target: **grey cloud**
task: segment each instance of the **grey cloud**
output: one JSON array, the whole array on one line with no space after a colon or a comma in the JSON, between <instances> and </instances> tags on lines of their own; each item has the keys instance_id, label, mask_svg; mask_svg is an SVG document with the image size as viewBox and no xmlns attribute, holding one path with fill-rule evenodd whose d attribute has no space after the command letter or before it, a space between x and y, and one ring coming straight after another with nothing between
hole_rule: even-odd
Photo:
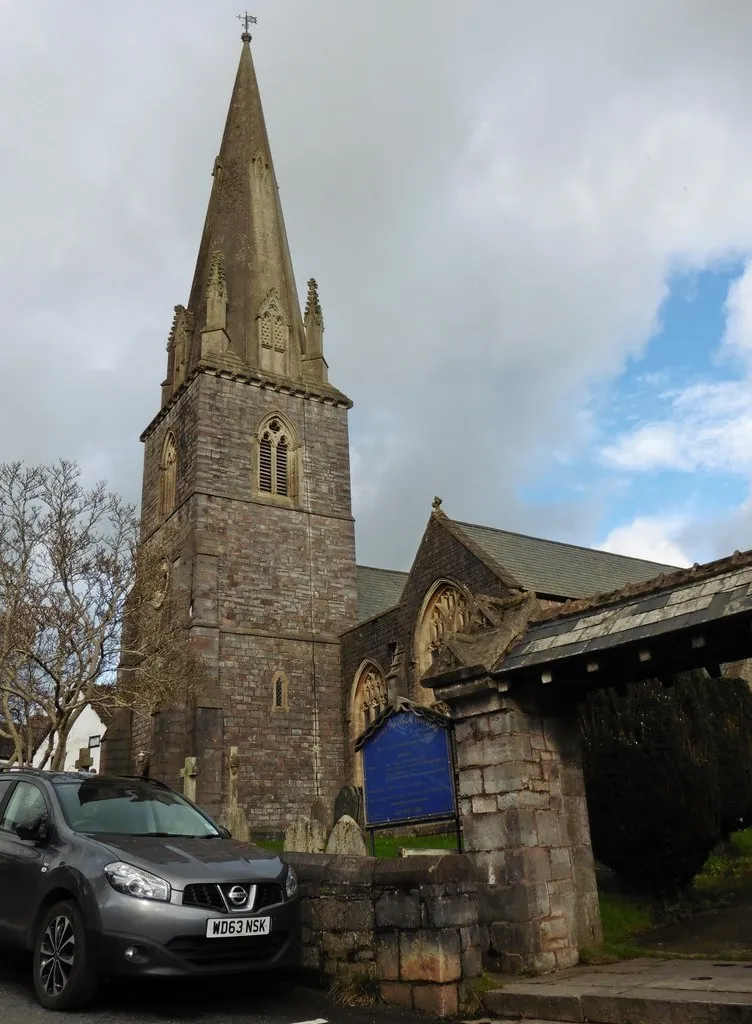
<instances>
[{"instance_id":1,"label":"grey cloud","mask_svg":"<svg viewBox=\"0 0 752 1024\"><path fill-rule=\"evenodd\" d=\"M752 82L746 47L752 28L749 3L725 1L721 18L702 0L501 4L488 0L458 6L445 0L384 0L379 4L260 1L254 49L299 286L313 273L320 282L332 381L355 399L352 428L359 555L366 563L406 564L437 492L453 516L591 543L600 513L599 503L533 508L520 497L520 486L545 472L552 447L577 450L587 440L577 417L594 384L612 377L648 341L669 268L678 259L699 267L721 252L752 247L752 133L745 104ZM234 4L132 0L126 12L89 0L14 6L0 35L0 221L3 226L4 340L0 403L0 459L79 457L134 501L140 492L140 432L156 410L172 306L186 299L239 48Z\"/></svg>"}]
</instances>

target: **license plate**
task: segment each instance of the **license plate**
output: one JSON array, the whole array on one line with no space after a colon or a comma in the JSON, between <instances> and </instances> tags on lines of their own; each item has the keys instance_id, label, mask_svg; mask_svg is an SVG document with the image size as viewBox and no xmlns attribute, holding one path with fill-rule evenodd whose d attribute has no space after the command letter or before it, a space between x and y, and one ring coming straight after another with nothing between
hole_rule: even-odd
<instances>
[{"instance_id":1,"label":"license plate","mask_svg":"<svg viewBox=\"0 0 752 1024\"><path fill-rule=\"evenodd\" d=\"M244 937L270 934L271 925L271 917L254 917L252 918L212 918L207 921L206 938Z\"/></svg>"}]
</instances>

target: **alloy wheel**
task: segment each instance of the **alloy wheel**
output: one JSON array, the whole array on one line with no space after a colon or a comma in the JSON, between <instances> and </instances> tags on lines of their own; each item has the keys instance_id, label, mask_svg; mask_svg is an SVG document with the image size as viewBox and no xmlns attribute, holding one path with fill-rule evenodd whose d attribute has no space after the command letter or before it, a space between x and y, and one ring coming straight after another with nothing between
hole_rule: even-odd
<instances>
[{"instance_id":1,"label":"alloy wheel","mask_svg":"<svg viewBox=\"0 0 752 1024\"><path fill-rule=\"evenodd\" d=\"M75 956L75 936L73 924L65 915L59 915L50 920L45 931L40 948L39 973L41 982L45 992L51 997L57 997L67 986L74 966Z\"/></svg>"}]
</instances>

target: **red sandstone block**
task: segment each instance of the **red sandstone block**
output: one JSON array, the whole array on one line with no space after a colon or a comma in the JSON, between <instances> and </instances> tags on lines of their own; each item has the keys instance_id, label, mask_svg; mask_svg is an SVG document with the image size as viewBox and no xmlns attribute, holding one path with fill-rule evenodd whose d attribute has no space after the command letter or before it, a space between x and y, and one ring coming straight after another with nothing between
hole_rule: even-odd
<instances>
[{"instance_id":1,"label":"red sandstone block","mask_svg":"<svg viewBox=\"0 0 752 1024\"><path fill-rule=\"evenodd\" d=\"M414 989L414 1006L416 1010L433 1013L439 1016L455 1016L458 1012L458 986L454 984L441 984L439 985L416 985Z\"/></svg>"},{"instance_id":2,"label":"red sandstone block","mask_svg":"<svg viewBox=\"0 0 752 1024\"><path fill-rule=\"evenodd\" d=\"M408 983L396 982L381 982L380 987L381 998L387 1003L409 1009L413 1009L413 986Z\"/></svg>"}]
</instances>

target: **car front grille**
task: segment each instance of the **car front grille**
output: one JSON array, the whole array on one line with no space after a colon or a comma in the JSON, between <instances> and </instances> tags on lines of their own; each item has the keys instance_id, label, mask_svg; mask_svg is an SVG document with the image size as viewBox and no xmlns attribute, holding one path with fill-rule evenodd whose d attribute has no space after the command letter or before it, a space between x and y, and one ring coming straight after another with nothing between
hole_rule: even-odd
<instances>
[{"instance_id":1,"label":"car front grille","mask_svg":"<svg viewBox=\"0 0 752 1024\"><path fill-rule=\"evenodd\" d=\"M283 895L281 886L275 883L260 883L257 886L254 910L258 911L283 901Z\"/></svg>"},{"instance_id":2,"label":"car front grille","mask_svg":"<svg viewBox=\"0 0 752 1024\"><path fill-rule=\"evenodd\" d=\"M228 967L272 960L285 945L289 937L288 932L274 932L269 935L232 939L209 939L199 936L179 936L167 943L168 950L188 963L197 966L223 965Z\"/></svg>"},{"instance_id":3,"label":"car front grille","mask_svg":"<svg viewBox=\"0 0 752 1024\"><path fill-rule=\"evenodd\" d=\"M226 912L226 907L218 886L214 884L193 884L186 887L183 893L183 905Z\"/></svg>"},{"instance_id":4,"label":"car front grille","mask_svg":"<svg viewBox=\"0 0 752 1024\"><path fill-rule=\"evenodd\" d=\"M214 910L223 913L228 913L227 908L219 883L188 884L183 891L183 905L204 909ZM257 883L255 899L252 908L245 908L256 912L283 901L282 887L276 883ZM254 883L243 883L248 889Z\"/></svg>"}]
</instances>

